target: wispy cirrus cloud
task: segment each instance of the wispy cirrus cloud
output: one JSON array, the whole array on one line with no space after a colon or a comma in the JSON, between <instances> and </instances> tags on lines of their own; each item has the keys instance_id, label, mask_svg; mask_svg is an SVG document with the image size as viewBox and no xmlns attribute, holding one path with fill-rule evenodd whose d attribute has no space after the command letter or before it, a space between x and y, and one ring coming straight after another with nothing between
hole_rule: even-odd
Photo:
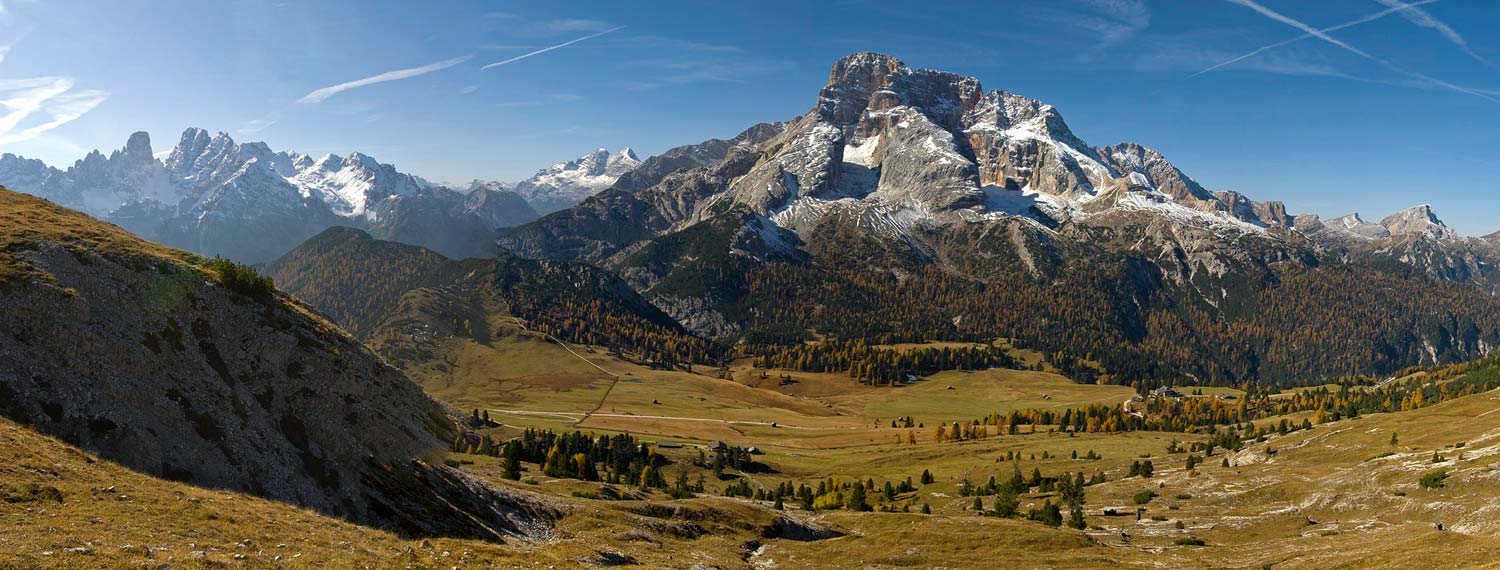
<instances>
[{"instance_id":1,"label":"wispy cirrus cloud","mask_svg":"<svg viewBox=\"0 0 1500 570\"><path fill-rule=\"evenodd\" d=\"M790 63L782 61L753 59L736 56L725 56L706 54L683 54L675 56L638 60L626 64L646 70L640 79L621 84L630 90L646 90L668 85L680 85L696 83L746 83L753 77L786 70L791 67Z\"/></svg>"},{"instance_id":2,"label":"wispy cirrus cloud","mask_svg":"<svg viewBox=\"0 0 1500 570\"><path fill-rule=\"evenodd\" d=\"M616 27L607 22L597 20L569 18L541 21L535 24L536 30L540 32L557 35L569 33L588 32L599 32Z\"/></svg>"},{"instance_id":3,"label":"wispy cirrus cloud","mask_svg":"<svg viewBox=\"0 0 1500 570\"><path fill-rule=\"evenodd\" d=\"M1064 26L1084 35L1084 39L1092 44L1088 57L1130 40L1151 26L1151 10L1142 0L1078 0L1070 4L1052 3L1043 8L1027 10L1029 17L1051 24Z\"/></svg>"},{"instance_id":4,"label":"wispy cirrus cloud","mask_svg":"<svg viewBox=\"0 0 1500 570\"><path fill-rule=\"evenodd\" d=\"M538 107L555 103L566 103L579 101L585 99L582 96L569 93L557 93L534 99L527 99L495 102L490 104L494 108Z\"/></svg>"},{"instance_id":5,"label":"wispy cirrus cloud","mask_svg":"<svg viewBox=\"0 0 1500 570\"><path fill-rule=\"evenodd\" d=\"M1500 104L1500 98L1483 91L1459 85L1427 75L1373 55L1344 41L1337 39L1325 32L1259 4L1254 0L1225 0L1250 9L1267 18L1303 31L1304 33L1375 63L1389 70L1405 76L1411 79L1437 87L1482 98Z\"/></svg>"},{"instance_id":6,"label":"wispy cirrus cloud","mask_svg":"<svg viewBox=\"0 0 1500 570\"><path fill-rule=\"evenodd\" d=\"M57 76L24 79L0 80L0 109L4 114L0 116L0 144L7 144L30 140L79 118L91 111L108 98L109 93L101 90L74 90L74 78Z\"/></svg>"},{"instance_id":7,"label":"wispy cirrus cloud","mask_svg":"<svg viewBox=\"0 0 1500 570\"><path fill-rule=\"evenodd\" d=\"M587 40L599 37L625 28L625 26L618 26L554 45L531 51L522 55L485 65L480 69L482 71L502 66L574 44Z\"/></svg>"},{"instance_id":8,"label":"wispy cirrus cloud","mask_svg":"<svg viewBox=\"0 0 1500 570\"><path fill-rule=\"evenodd\" d=\"M300 104L314 104L319 103L341 92L371 85L415 77L450 68L470 60L474 56L471 54L416 67L391 71L360 79L317 89L307 94L297 101Z\"/></svg>"},{"instance_id":9,"label":"wispy cirrus cloud","mask_svg":"<svg viewBox=\"0 0 1500 570\"><path fill-rule=\"evenodd\" d=\"M1472 59L1494 70L1500 71L1500 67L1474 50L1463 36L1451 27L1428 12L1418 6L1432 2L1414 2L1408 3L1397 0L1375 0L1379 3L1397 11L1402 18L1415 25L1424 28L1433 30L1441 35L1448 41L1461 49Z\"/></svg>"},{"instance_id":10,"label":"wispy cirrus cloud","mask_svg":"<svg viewBox=\"0 0 1500 570\"><path fill-rule=\"evenodd\" d=\"M235 130L239 134L251 135L259 133L277 124L280 116L274 113L263 118L248 120L239 128Z\"/></svg>"}]
</instances>

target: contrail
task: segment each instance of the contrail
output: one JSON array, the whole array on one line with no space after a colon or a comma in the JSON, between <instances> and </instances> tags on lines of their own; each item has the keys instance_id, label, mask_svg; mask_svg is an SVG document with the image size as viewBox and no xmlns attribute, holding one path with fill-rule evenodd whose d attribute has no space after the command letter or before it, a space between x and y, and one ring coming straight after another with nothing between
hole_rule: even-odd
<instances>
[{"instance_id":1,"label":"contrail","mask_svg":"<svg viewBox=\"0 0 1500 570\"><path fill-rule=\"evenodd\" d=\"M614 28L582 37L559 44L547 47L505 60L489 64L482 67L481 71L504 65L567 46L583 41L594 38L617 31L627 26L620 26Z\"/></svg>"},{"instance_id":2,"label":"contrail","mask_svg":"<svg viewBox=\"0 0 1500 570\"><path fill-rule=\"evenodd\" d=\"M1384 59L1379 58L1333 37L1304 23L1283 15L1263 6L1252 0L1228 0L1229 2L1249 8L1268 18L1299 29L1305 33L1376 63L1390 70L1425 82L1432 85L1482 98L1500 104L1500 99L1479 90L1450 83L1401 66Z\"/></svg>"},{"instance_id":3,"label":"contrail","mask_svg":"<svg viewBox=\"0 0 1500 570\"><path fill-rule=\"evenodd\" d=\"M417 67L392 71L361 79L318 89L309 93L296 102L304 104L313 103L319 103L334 95L343 91L374 84L418 76L455 66L472 58L472 54Z\"/></svg>"},{"instance_id":4,"label":"contrail","mask_svg":"<svg viewBox=\"0 0 1500 570\"><path fill-rule=\"evenodd\" d=\"M1370 22L1407 9L1440 1L1441 0L1420 0L1420 1L1389 8L1351 21L1316 31L1325 34ZM1196 77L1255 56L1266 51L1310 38L1316 37L1311 31L1300 36L1258 48L1252 51L1220 63L1193 74L1189 78Z\"/></svg>"},{"instance_id":5,"label":"contrail","mask_svg":"<svg viewBox=\"0 0 1500 570\"><path fill-rule=\"evenodd\" d=\"M1399 0L1376 0L1381 4L1400 10L1402 17L1417 26L1434 30L1450 42L1461 49L1474 60L1496 71L1500 71L1500 67L1475 51L1461 34L1428 12L1417 7L1418 3L1407 4Z\"/></svg>"}]
</instances>

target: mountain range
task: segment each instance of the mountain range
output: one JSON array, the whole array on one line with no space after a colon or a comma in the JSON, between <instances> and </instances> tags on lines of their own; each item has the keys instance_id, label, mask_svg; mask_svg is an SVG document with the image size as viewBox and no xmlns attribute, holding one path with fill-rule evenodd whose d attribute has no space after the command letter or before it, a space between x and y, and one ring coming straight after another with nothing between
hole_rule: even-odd
<instances>
[{"instance_id":1,"label":"mountain range","mask_svg":"<svg viewBox=\"0 0 1500 570\"><path fill-rule=\"evenodd\" d=\"M1378 223L1365 222L1356 214L1324 222L1315 215L1291 215L1280 202L1256 202L1234 191L1211 192L1171 164L1160 152L1132 142L1093 148L1078 138L1051 104L1001 91L984 92L976 79L938 71L910 69L894 58L863 52L837 62L813 109L755 146L746 159L724 158L703 166L701 181L667 180L663 173L633 187L617 188L565 214L510 233L502 242L529 254L551 257L575 237L568 232L546 243L533 240L543 228L628 209L621 201L644 205L657 220L650 233L659 234L681 229L725 211L739 209L760 219L769 242L784 245L785 230L804 246L816 240L815 229L830 223L852 225L870 236L905 243L923 258L941 258L930 239L939 228L970 228L1023 221L1020 233L1046 237L1070 237L1089 227L1144 231L1146 240L1120 244L1153 255L1160 263L1173 266L1172 277L1186 282L1201 272L1217 273L1244 255L1219 245L1245 239L1268 249L1254 261L1289 257L1306 248L1318 252L1383 249L1414 240L1491 247L1495 239L1462 239L1425 205L1397 213ZM625 237L591 244L583 259L604 259L633 240ZM678 203L660 205L658 193Z\"/></svg>"},{"instance_id":2,"label":"mountain range","mask_svg":"<svg viewBox=\"0 0 1500 570\"><path fill-rule=\"evenodd\" d=\"M608 186L640 163L628 147L613 155L602 149L579 159L558 164L516 184L514 192L504 183L477 180L460 189L426 181L357 151L346 156L330 154L318 158L290 151L274 151L263 143L237 143L228 135L191 127L162 161L157 159L147 132L134 133L123 148L108 155L94 150L65 171L11 154L0 155L0 183L114 223L151 240L208 255L219 255L247 262L269 261L325 228L339 225L367 229L382 238L425 246L455 257L486 257L494 254L493 230L530 221L538 216L534 203L545 213L567 207Z\"/></svg>"},{"instance_id":3,"label":"mountain range","mask_svg":"<svg viewBox=\"0 0 1500 570\"><path fill-rule=\"evenodd\" d=\"M1415 277L1406 286L1491 304L1500 281L1493 269L1500 240L1460 237L1423 205L1370 224L1355 216L1331 220L1288 213L1283 203L1254 201L1235 191L1209 191L1154 150L1131 141L1097 148L1079 139L1051 104L1003 91L985 92L977 79L945 72L910 68L891 56L860 52L837 61L810 111L789 122L757 125L726 145L720 140L673 149L662 155L708 157L672 168L654 168L655 156L607 191L529 224L501 230L500 246L521 256L586 262L608 268L696 334L734 342L787 341L813 334L947 337L1020 336L1044 348L1110 356L1116 371L1144 358L1149 364L1129 375L1193 374L1223 380L1253 378L1275 369L1277 375L1354 373L1359 368L1331 362L1282 368L1285 348L1266 330L1258 340L1236 331L1287 305L1286 295L1316 295L1322 283L1294 292L1291 277L1344 280L1371 272ZM1466 313L1446 315L1423 330L1409 330L1411 315L1391 316L1361 349L1376 362L1412 364L1483 355L1500 340L1486 316ZM875 309L888 300L915 283L964 291L991 300L1000 286L1038 296L1047 308L1001 303L993 309L1016 316L985 314L930 303L901 323ZM1189 364L1187 355L1217 352L1202 339L1217 334L1226 342L1248 344L1221 370ZM1286 314L1284 336L1317 335L1312 317ZM1153 328L1180 329L1184 345L1151 349ZM786 279L804 281L806 296L786 290ZM1414 352L1396 337L1422 336ZM1070 298L1056 296L1063 286L1081 288ZM1076 330L1100 326L1107 330L1096 335ZM1081 295L1100 306L1077 307ZM834 299L823 293L848 288Z\"/></svg>"}]
</instances>

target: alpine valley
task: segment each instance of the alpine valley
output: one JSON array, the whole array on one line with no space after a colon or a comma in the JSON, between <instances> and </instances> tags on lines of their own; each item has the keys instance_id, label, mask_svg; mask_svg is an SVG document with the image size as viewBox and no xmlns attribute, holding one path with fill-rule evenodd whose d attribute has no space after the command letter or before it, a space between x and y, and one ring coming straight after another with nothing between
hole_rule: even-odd
<instances>
[{"instance_id":1,"label":"alpine valley","mask_svg":"<svg viewBox=\"0 0 1500 570\"><path fill-rule=\"evenodd\" d=\"M318 158L190 128L161 160L142 131L113 153L92 152L65 170L11 154L0 155L0 522L0 568L873 568L1266 568L1493 567L1500 542L1494 485L1500 471L1500 236L1463 237L1423 204L1379 219L1298 214L1252 190L1210 190L1141 143L1090 146L1051 105L952 73L909 67L893 56L864 52L839 58L805 114L645 157L602 148L515 182L434 183L358 152Z\"/></svg>"}]
</instances>

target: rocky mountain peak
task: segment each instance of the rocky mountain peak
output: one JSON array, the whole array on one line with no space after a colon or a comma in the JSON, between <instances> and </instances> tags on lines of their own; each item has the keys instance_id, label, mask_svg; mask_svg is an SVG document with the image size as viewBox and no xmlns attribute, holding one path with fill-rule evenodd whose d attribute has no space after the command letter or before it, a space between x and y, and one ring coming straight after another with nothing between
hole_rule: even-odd
<instances>
[{"instance_id":1,"label":"rocky mountain peak","mask_svg":"<svg viewBox=\"0 0 1500 570\"><path fill-rule=\"evenodd\" d=\"M1379 225L1385 227L1393 236L1414 236L1435 239L1449 240L1458 238L1457 233L1440 220L1431 206L1425 204L1403 210L1385 218Z\"/></svg>"},{"instance_id":2,"label":"rocky mountain peak","mask_svg":"<svg viewBox=\"0 0 1500 570\"><path fill-rule=\"evenodd\" d=\"M984 95L978 79L947 72L908 68L901 60L884 54L861 52L840 59L833 65L828 82L820 92L816 114L824 121L847 129L868 118L902 106L915 108L934 122L951 130L959 127L964 114L976 107Z\"/></svg>"},{"instance_id":3,"label":"rocky mountain peak","mask_svg":"<svg viewBox=\"0 0 1500 570\"><path fill-rule=\"evenodd\" d=\"M601 147L579 158L555 164L538 172L530 178L516 183L515 188L538 212L547 213L570 207L614 184L620 177L640 167L642 163L629 146L613 153Z\"/></svg>"},{"instance_id":4,"label":"rocky mountain peak","mask_svg":"<svg viewBox=\"0 0 1500 570\"><path fill-rule=\"evenodd\" d=\"M128 162L137 164L147 162L152 162L155 160L149 135L147 132L139 131L134 133L129 137L125 146L119 153L122 158Z\"/></svg>"}]
</instances>

